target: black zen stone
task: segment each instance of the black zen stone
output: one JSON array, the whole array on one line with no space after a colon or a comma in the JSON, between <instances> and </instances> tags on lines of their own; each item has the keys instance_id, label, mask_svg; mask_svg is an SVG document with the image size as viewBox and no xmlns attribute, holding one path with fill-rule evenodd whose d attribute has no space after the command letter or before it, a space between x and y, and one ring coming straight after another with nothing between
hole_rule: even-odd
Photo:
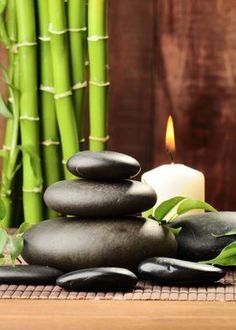
<instances>
[{"instance_id":1,"label":"black zen stone","mask_svg":"<svg viewBox=\"0 0 236 330\"><path fill-rule=\"evenodd\" d=\"M138 264L143 260L149 257L158 256L168 256L174 257L176 252L177 247L175 237L169 230L158 224L155 220L138 217L125 217L123 218L104 218L92 219L70 218L61 218L43 221L29 229L24 235L24 247L22 255L26 262L30 264L35 264L46 265L67 271L98 267L117 267L126 268L132 270L137 269Z\"/></svg>"},{"instance_id":2,"label":"black zen stone","mask_svg":"<svg viewBox=\"0 0 236 330\"><path fill-rule=\"evenodd\" d=\"M33 285L50 284L54 284L57 278L63 274L60 270L50 267L34 265L16 265L15 267L11 266L0 266L0 284L18 284Z\"/></svg>"},{"instance_id":3,"label":"black zen stone","mask_svg":"<svg viewBox=\"0 0 236 330\"><path fill-rule=\"evenodd\" d=\"M193 261L203 261L211 259L217 256L225 246L236 240L236 236L226 236L228 237L215 238L212 234L223 234L236 227L236 212L222 212L216 213L210 212L212 213L204 213L193 215L188 215L181 217L170 226L175 228L182 227L182 229L176 238L178 242L178 258Z\"/></svg>"},{"instance_id":4,"label":"black zen stone","mask_svg":"<svg viewBox=\"0 0 236 330\"><path fill-rule=\"evenodd\" d=\"M137 278L135 274L128 270L123 268L111 267L106 267L102 268L97 268L83 269L68 273L63 275L57 279L56 284L66 289L71 290L96 291L102 290L103 291L107 291L112 290L116 291L123 290L130 290L135 286L137 282Z\"/></svg>"},{"instance_id":5,"label":"black zen stone","mask_svg":"<svg viewBox=\"0 0 236 330\"><path fill-rule=\"evenodd\" d=\"M48 207L62 214L71 215L76 215L82 217L96 217L117 216L135 214L151 208L156 203L156 193L152 188L145 184L138 181L126 180L119 182L107 182L105 183L92 181L88 181L84 179L77 180L61 181L53 184L45 190L44 199Z\"/></svg>"},{"instance_id":6,"label":"black zen stone","mask_svg":"<svg viewBox=\"0 0 236 330\"><path fill-rule=\"evenodd\" d=\"M221 269L213 266L204 264L176 259L171 258L159 257L155 257L146 260L141 263L138 268L138 272L142 278L155 281L161 284L172 285L194 285L214 282L220 279L225 276L225 272Z\"/></svg>"},{"instance_id":7,"label":"black zen stone","mask_svg":"<svg viewBox=\"0 0 236 330\"><path fill-rule=\"evenodd\" d=\"M128 155L116 152L110 151L90 152L92 151L82 151L74 155L68 160L67 165L68 170L76 176L88 179L97 180L109 180L114 181L119 180L128 179L135 176L139 173L140 169L140 165L138 161L132 157Z\"/></svg>"}]
</instances>

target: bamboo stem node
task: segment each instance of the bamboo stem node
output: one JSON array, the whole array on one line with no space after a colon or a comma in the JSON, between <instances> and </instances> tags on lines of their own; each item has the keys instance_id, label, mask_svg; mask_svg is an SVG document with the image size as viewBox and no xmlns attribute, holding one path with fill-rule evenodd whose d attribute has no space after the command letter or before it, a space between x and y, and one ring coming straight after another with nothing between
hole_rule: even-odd
<instances>
[{"instance_id":1,"label":"bamboo stem node","mask_svg":"<svg viewBox=\"0 0 236 330\"><path fill-rule=\"evenodd\" d=\"M78 82L72 86L72 90L78 90L76 89L86 88L87 86L87 81L83 81L85 82Z\"/></svg>"},{"instance_id":2,"label":"bamboo stem node","mask_svg":"<svg viewBox=\"0 0 236 330\"><path fill-rule=\"evenodd\" d=\"M16 46L18 48L23 47L27 47L36 46L37 44L37 42L34 42L24 41L20 43L17 43Z\"/></svg>"},{"instance_id":3,"label":"bamboo stem node","mask_svg":"<svg viewBox=\"0 0 236 330\"><path fill-rule=\"evenodd\" d=\"M71 90L68 90L68 91L61 93L55 94L54 97L56 100L69 96L73 95L72 94Z\"/></svg>"},{"instance_id":4,"label":"bamboo stem node","mask_svg":"<svg viewBox=\"0 0 236 330\"><path fill-rule=\"evenodd\" d=\"M46 36L38 36L38 39L43 42L49 42L50 41L50 37Z\"/></svg>"},{"instance_id":5,"label":"bamboo stem node","mask_svg":"<svg viewBox=\"0 0 236 330\"><path fill-rule=\"evenodd\" d=\"M0 195L2 197L9 197L11 195L12 191L10 190L5 191L4 192L2 191Z\"/></svg>"},{"instance_id":6,"label":"bamboo stem node","mask_svg":"<svg viewBox=\"0 0 236 330\"><path fill-rule=\"evenodd\" d=\"M110 136L108 135L105 137L99 137L89 136L89 140L97 141L102 142L107 142L110 138Z\"/></svg>"},{"instance_id":7,"label":"bamboo stem node","mask_svg":"<svg viewBox=\"0 0 236 330\"><path fill-rule=\"evenodd\" d=\"M89 84L96 86L101 87L109 86L110 84L110 82L109 81L105 82L93 81L89 81Z\"/></svg>"},{"instance_id":8,"label":"bamboo stem node","mask_svg":"<svg viewBox=\"0 0 236 330\"><path fill-rule=\"evenodd\" d=\"M72 32L82 32L87 31L87 27L82 27L80 28L68 28L67 31Z\"/></svg>"},{"instance_id":9,"label":"bamboo stem node","mask_svg":"<svg viewBox=\"0 0 236 330\"><path fill-rule=\"evenodd\" d=\"M4 146L3 144L2 149L6 151L11 151L12 150L11 146L5 145Z\"/></svg>"},{"instance_id":10,"label":"bamboo stem node","mask_svg":"<svg viewBox=\"0 0 236 330\"><path fill-rule=\"evenodd\" d=\"M44 140L46 141L42 141L41 144L45 146L58 145L60 145L60 142L58 141L48 140Z\"/></svg>"},{"instance_id":11,"label":"bamboo stem node","mask_svg":"<svg viewBox=\"0 0 236 330\"><path fill-rule=\"evenodd\" d=\"M50 23L49 26L48 30L51 34L60 35L67 33L68 29L67 28L62 30L53 30L53 27Z\"/></svg>"},{"instance_id":12,"label":"bamboo stem node","mask_svg":"<svg viewBox=\"0 0 236 330\"><path fill-rule=\"evenodd\" d=\"M105 40L109 38L109 37L108 35L102 36L94 35L90 35L92 36L88 36L87 39L89 41L96 42L101 40Z\"/></svg>"},{"instance_id":13,"label":"bamboo stem node","mask_svg":"<svg viewBox=\"0 0 236 330\"><path fill-rule=\"evenodd\" d=\"M55 91L53 86L49 86L43 85L41 84L40 86L40 90L46 92L53 93L53 95Z\"/></svg>"},{"instance_id":14,"label":"bamboo stem node","mask_svg":"<svg viewBox=\"0 0 236 330\"><path fill-rule=\"evenodd\" d=\"M28 193L33 193L31 192L36 193L41 193L42 191L42 186L38 187L30 188L25 188L23 187L22 191Z\"/></svg>"},{"instance_id":15,"label":"bamboo stem node","mask_svg":"<svg viewBox=\"0 0 236 330\"><path fill-rule=\"evenodd\" d=\"M24 116L20 116L19 119L22 120L34 121L38 121L41 119L38 117L36 117L25 115Z\"/></svg>"}]
</instances>

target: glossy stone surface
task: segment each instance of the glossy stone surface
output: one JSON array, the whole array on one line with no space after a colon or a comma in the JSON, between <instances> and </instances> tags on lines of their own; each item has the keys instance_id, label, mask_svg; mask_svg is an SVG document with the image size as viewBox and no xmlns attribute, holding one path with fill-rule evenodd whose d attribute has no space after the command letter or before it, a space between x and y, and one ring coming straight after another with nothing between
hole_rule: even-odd
<instances>
[{"instance_id":1,"label":"glossy stone surface","mask_svg":"<svg viewBox=\"0 0 236 330\"><path fill-rule=\"evenodd\" d=\"M220 279L225 276L225 272L221 269L210 265L203 264L171 258L159 257L155 257L143 261L138 267L138 271L141 277L148 280L152 280L157 282L161 284L171 285L198 284L214 282Z\"/></svg>"},{"instance_id":2,"label":"glossy stone surface","mask_svg":"<svg viewBox=\"0 0 236 330\"><path fill-rule=\"evenodd\" d=\"M62 275L61 271L57 269L49 267L34 265L16 265L15 267L11 266L0 266L0 284L27 284L31 285L50 284L54 284L57 278Z\"/></svg>"},{"instance_id":3,"label":"glossy stone surface","mask_svg":"<svg viewBox=\"0 0 236 330\"><path fill-rule=\"evenodd\" d=\"M128 155L116 152L110 151L90 152L92 151L83 151L74 155L68 160L67 165L68 170L75 175L83 178L95 180L110 180L114 181L119 180L128 179L135 176L139 173L140 169L140 165L137 160L132 157Z\"/></svg>"},{"instance_id":4,"label":"glossy stone surface","mask_svg":"<svg viewBox=\"0 0 236 330\"><path fill-rule=\"evenodd\" d=\"M138 279L135 274L128 270L123 268L111 267L106 267L102 268L97 268L83 269L65 274L57 279L56 284L66 289L72 290L96 291L101 290L105 291L112 290L116 291L123 290L129 290L133 288L136 284Z\"/></svg>"},{"instance_id":5,"label":"glossy stone surface","mask_svg":"<svg viewBox=\"0 0 236 330\"><path fill-rule=\"evenodd\" d=\"M98 182L81 179L80 180L60 181L47 188L44 196L44 200L48 207L62 214L71 215L77 215L81 217L99 217L116 216L136 214L152 207L156 201L156 194L154 190L147 185L137 181L131 180L125 180L121 182Z\"/></svg>"},{"instance_id":6,"label":"glossy stone surface","mask_svg":"<svg viewBox=\"0 0 236 330\"><path fill-rule=\"evenodd\" d=\"M177 237L178 247L178 258L193 261L202 261L211 259L217 256L225 246L232 242L236 239L236 235L219 238L215 238L212 234L222 234L227 232L236 227L236 212L220 212L218 213L205 213L193 215L187 215L174 222L171 226L177 228L182 226L182 229Z\"/></svg>"},{"instance_id":7,"label":"glossy stone surface","mask_svg":"<svg viewBox=\"0 0 236 330\"><path fill-rule=\"evenodd\" d=\"M149 257L158 256L175 256L177 247L174 235L168 230L158 225L156 221L139 217L125 217L123 218L111 218L107 219L103 218L94 219L64 218L55 219L44 221L32 227L24 235L24 248L22 256L29 264L38 264L51 266L66 271L72 271L86 268L103 267L120 267L132 270L137 268L138 264L143 260Z\"/></svg>"}]
</instances>

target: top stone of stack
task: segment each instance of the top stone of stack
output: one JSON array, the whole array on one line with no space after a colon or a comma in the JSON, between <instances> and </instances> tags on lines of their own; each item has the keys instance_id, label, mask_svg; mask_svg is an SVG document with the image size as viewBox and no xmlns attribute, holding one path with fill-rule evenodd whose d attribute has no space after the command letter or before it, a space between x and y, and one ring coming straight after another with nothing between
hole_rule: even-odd
<instances>
[{"instance_id":1,"label":"top stone of stack","mask_svg":"<svg viewBox=\"0 0 236 330\"><path fill-rule=\"evenodd\" d=\"M127 179L135 177L140 171L140 165L138 161L132 157L121 153L110 151L93 152L89 151L83 151L78 153L77 153L70 158L67 163L67 167L70 172L76 176L87 179L91 180L102 181L118 181Z\"/></svg>"}]
</instances>

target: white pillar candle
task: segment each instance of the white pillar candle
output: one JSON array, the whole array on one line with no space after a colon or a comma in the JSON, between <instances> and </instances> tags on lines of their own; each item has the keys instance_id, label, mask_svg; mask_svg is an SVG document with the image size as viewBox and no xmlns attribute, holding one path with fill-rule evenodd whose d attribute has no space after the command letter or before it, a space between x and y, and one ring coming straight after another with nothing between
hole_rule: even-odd
<instances>
[{"instance_id":1,"label":"white pillar candle","mask_svg":"<svg viewBox=\"0 0 236 330\"><path fill-rule=\"evenodd\" d=\"M153 169L147 172L142 175L142 181L152 187L156 191L157 197L157 202L155 206L157 206L164 201L173 197L178 196L182 196L200 200L205 201L205 181L203 173L194 169L189 167L182 164L173 164L166 164Z\"/></svg>"},{"instance_id":2,"label":"white pillar candle","mask_svg":"<svg viewBox=\"0 0 236 330\"><path fill-rule=\"evenodd\" d=\"M152 187L156 191L157 197L157 202L155 207L162 203L164 201L176 196L181 196L199 200L204 201L205 199L205 179L203 173L194 169L189 167L182 164L173 164L173 154L175 151L175 145L174 128L173 121L171 116L169 116L167 124L166 135L166 147L172 161L172 163L168 164L162 165L147 172L142 175L142 181ZM148 216L153 211L151 210L144 212L144 216ZM196 211L191 211L191 213L202 212L198 210Z\"/></svg>"}]
</instances>

